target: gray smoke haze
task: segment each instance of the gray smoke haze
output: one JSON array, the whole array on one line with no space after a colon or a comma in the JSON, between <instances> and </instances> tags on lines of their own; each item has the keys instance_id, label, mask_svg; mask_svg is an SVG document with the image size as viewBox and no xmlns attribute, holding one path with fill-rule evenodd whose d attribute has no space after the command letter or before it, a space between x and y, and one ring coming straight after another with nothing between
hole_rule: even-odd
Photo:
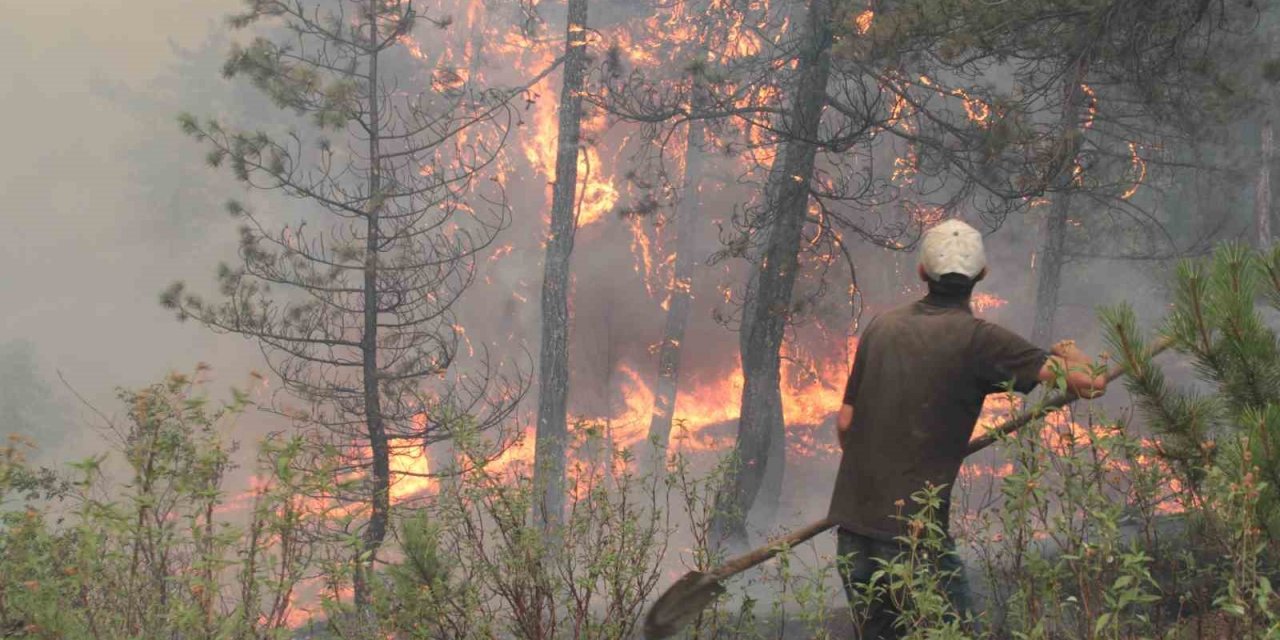
<instances>
[{"instance_id":1,"label":"gray smoke haze","mask_svg":"<svg viewBox=\"0 0 1280 640\"><path fill-rule=\"evenodd\" d=\"M242 382L247 371L263 365L252 343L177 321L157 303L157 293L175 279L189 281L195 289L207 292L216 263L235 259L235 223L220 211L223 200L245 194L224 172L202 166L202 148L179 132L174 116L185 110L235 121L290 121L244 82L226 82L217 73L230 39L221 20L241 4L235 0L176 3L157 0L118 0L74 5L61 1L36 3L1 0L0 80L5 116L0 118L0 172L7 234L0 241L0 341L30 340L45 378L55 383L57 369L98 407L114 412L113 387L145 385L171 370L186 371L202 360L213 365L220 385ZM635 277L626 226L613 219L583 232L575 256L575 371L583 374L575 390L581 408L607 413L611 390L600 388L614 357L650 378L656 365L646 349L661 338L663 315ZM543 211L530 209L546 186L514 187L516 223L503 240L525 244L496 268L482 262L498 285L474 292L471 308L483 311L471 319L488 321L490 335L513 333L536 337L537 293L541 270L537 242ZM1106 263L1070 271L1064 289L1063 333L1080 336L1093 349L1100 345L1091 314L1094 304L1147 301L1140 310L1147 318L1159 312L1158 296L1150 295L1152 263ZM1021 332L1029 331L1034 288L1029 268L1040 218L1012 221L991 238L992 277L981 288L1011 301L988 316ZM709 303L695 308L687 359L719 375L736 357L736 336L713 323ZM910 286L914 257L863 246L854 253L860 269L896 262ZM879 312L911 295L890 296L892 281L870 285L867 312ZM733 279L707 269L699 274L704 301L715 299L714 280ZM826 498L826 486L797 489L815 501L804 510L819 509ZM724 216L745 194L732 192L714 213ZM71 404L65 390L54 384L59 397ZM514 291L530 302L511 303ZM614 336L622 342L612 356ZM713 229L703 238L714 244Z\"/></svg>"},{"instance_id":2,"label":"gray smoke haze","mask_svg":"<svg viewBox=\"0 0 1280 640\"><path fill-rule=\"evenodd\" d=\"M0 190L6 231L0 245L0 342L28 340L34 344L42 374L63 400L70 400L52 372L59 369L95 406L113 412L112 387L144 385L171 370L189 370L200 359L215 365L227 383L238 382L256 355L248 343L177 322L157 304L157 292L175 278L206 278L218 259L234 257L230 220L206 211L158 211L154 205L160 192L178 193L185 185L163 181L155 166L189 166L193 175L201 171L198 148L182 136L174 120L178 106L167 96L157 96L148 104L119 99L121 95L152 95L152 84L175 68L174 47L198 46L238 3L230 0L174 3L160 0L104 0L87 3L2 1L0 28ZM198 214L206 220L197 225L181 218ZM211 85L221 82L215 73L202 80Z\"/></svg>"},{"instance_id":3,"label":"gray smoke haze","mask_svg":"<svg viewBox=\"0 0 1280 640\"><path fill-rule=\"evenodd\" d=\"M249 195L225 174L202 165L203 148L180 133L174 117L182 110L239 121L284 123L290 120L243 82L225 82L217 73L230 39L221 20L240 5L239 0L94 0L90 2L0 0L0 190L5 234L0 237L0 344L29 340L40 372L72 416L62 434L74 434L52 452L61 461L101 449L86 425L96 421L56 382L56 369L97 407L116 414L113 387L146 385L171 370L188 371L199 361L212 363L219 387L244 382L247 371L264 367L254 344L176 320L156 302L159 291L177 279L207 293L216 263L235 260L235 222L220 211L227 197L280 204L268 196ZM574 400L578 411L606 414L618 408L619 364L652 381L657 364L649 347L661 340L664 315L635 274L628 229L613 217L580 233L575 254ZM534 179L531 185L512 182L515 224L496 244L518 246L500 262L480 261L493 284L472 291L461 321L477 339L513 335L535 355L543 225L545 182ZM1164 264L1153 262L1103 262L1067 268L1062 294L1061 334L1079 338L1091 352L1102 347L1093 312L1095 305L1128 301L1147 321L1161 316L1164 297L1153 284L1164 278ZM992 274L979 289L1010 301L986 316L1026 335L1030 331L1035 293L1031 264L1044 209L1024 219L1012 219L987 242ZM711 320L717 282L742 282L728 267L698 271L696 302L684 356L683 394L692 382L727 373L737 357L737 336ZM872 315L918 294L913 256L857 244L854 253L866 293L866 313ZM777 520L792 525L821 516L827 506L836 463L789 466ZM708 211L722 218L747 197L746 189L723 188L723 202L708 195ZM248 441L263 431L263 416L248 415L232 436ZM822 535L805 556L828 558L834 551L834 538ZM715 251L715 229L703 229L701 252ZM1124 393L1115 393L1107 402L1124 405ZM732 183L732 175L714 176L719 184Z\"/></svg>"}]
</instances>

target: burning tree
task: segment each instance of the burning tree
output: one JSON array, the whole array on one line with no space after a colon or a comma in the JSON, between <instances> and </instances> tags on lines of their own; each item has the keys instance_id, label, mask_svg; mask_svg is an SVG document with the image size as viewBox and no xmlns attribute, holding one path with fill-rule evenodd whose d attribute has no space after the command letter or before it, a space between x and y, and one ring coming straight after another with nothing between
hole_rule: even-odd
<instances>
[{"instance_id":1,"label":"burning tree","mask_svg":"<svg viewBox=\"0 0 1280 640\"><path fill-rule=\"evenodd\" d=\"M780 353L799 264L800 236L809 212L809 184L813 179L819 129L830 75L833 8L827 0L810 1L799 46L789 117L779 124L788 137L772 163L758 219L749 223L763 235L752 258L755 268L747 287L740 331L740 346L744 378L738 435L735 447L737 458L732 480L718 500L717 532L723 537L742 537L747 510L752 506L766 476L771 451L775 468L783 464L785 434L780 392Z\"/></svg>"},{"instance_id":2,"label":"burning tree","mask_svg":"<svg viewBox=\"0 0 1280 640\"><path fill-rule=\"evenodd\" d=\"M680 381L682 351L694 301L694 280L705 256L698 240L703 228L717 216L702 192L723 174L754 170L753 137L757 142L761 131L752 118L773 103L774 83L766 76L778 59L765 48L770 38L782 37L780 13L765 3L749 6L721 0L691 0L656 9L630 27L638 32L663 31L667 36L656 43L637 36L631 47L643 46L640 52L627 52L615 43L601 67L599 84L587 97L635 133L628 139L634 149L628 185L638 192L634 203L620 210L645 252L644 263L647 290L661 297L666 320L657 350L657 375L647 437L661 451L668 446L676 410ZM644 226L647 221L655 231L654 252L666 251L665 255L648 256L649 240ZM628 69L628 57L642 60Z\"/></svg>"},{"instance_id":3,"label":"burning tree","mask_svg":"<svg viewBox=\"0 0 1280 640\"><path fill-rule=\"evenodd\" d=\"M578 215L578 172L583 94L587 65L587 0L570 0L568 5L563 82L559 112L559 127L551 212L550 235L547 244L542 291L542 333L539 367L539 399L535 457L536 483L543 492L540 508L543 520L550 525L562 521L565 502L565 470L567 450L567 404L569 389L568 349L570 322L568 304L570 277L570 261Z\"/></svg>"},{"instance_id":4,"label":"burning tree","mask_svg":"<svg viewBox=\"0 0 1280 640\"><path fill-rule=\"evenodd\" d=\"M480 429L494 426L505 416L523 383L488 371L446 380L454 367L459 331L451 310L475 277L474 259L510 221L502 185L483 179L509 129L508 101L517 91L478 90L465 82L423 83L432 88L421 92L405 90L419 83L402 45L418 19L410 1L372 0L309 3L248 0L246 11L230 20L235 29L269 21L283 25L284 38L259 37L230 51L224 74L246 77L281 106L311 120L280 136L232 129L215 120L181 116L183 130L210 147L208 163L228 167L246 186L275 191L304 202L308 208L296 224L282 223L279 216L231 201L227 209L240 220L240 265L218 267L221 301L207 301L176 283L162 295L162 304L217 331L235 333L257 341L284 390L309 407L304 410L278 404L274 409L327 437L349 463L342 476L364 478L337 499L356 503L361 543L355 553L355 599L366 604L368 574L387 533L395 481L429 474L429 469L399 469L392 461L451 435L450 415L479 414Z\"/></svg>"},{"instance_id":5,"label":"burning tree","mask_svg":"<svg viewBox=\"0 0 1280 640\"><path fill-rule=\"evenodd\" d=\"M726 533L741 534L740 523L762 487L760 506L766 508L779 483L783 447L766 443L784 436L781 412L773 412L773 436L761 437L768 419L756 424L756 410L768 406L773 383L752 388L752 377L777 368L759 354L777 351L783 340L759 343L756 320L785 318L780 327L802 318L804 291L768 272L796 268L821 274L841 258L851 262L847 249L854 237L899 250L912 248L915 233L951 214L978 217L995 229L1011 215L1053 198L1039 273L1041 285L1036 337L1047 341L1064 257L1069 254L1114 257L1169 257L1195 248L1199 242L1175 242L1163 228L1157 202L1144 202L1134 197L1151 170L1188 168L1150 152L1183 141L1186 121L1215 74L1187 68L1229 21L1224 15L1209 15L1197 3L1157 8L1145 3L1111 2L1104 11L1124 19L1102 20L1091 9L1056 13L1057 5L1020 4L1021 28L1005 29L1009 16L997 8L960 5L949 9L923 2L885 5L882 12L828 12L826 22L844 26L835 30L841 41L827 78L827 114L807 130L775 126L779 148L758 214L741 218L745 246L757 246L756 271L744 297L741 324L745 384L737 452L742 466L756 468L736 482ZM1089 246L1067 252L1067 233L1085 216L1069 215L1073 193L1098 209ZM805 195L788 207L776 197L778 176L801 184ZM774 235L787 211L793 211L803 240ZM818 160L788 164L796 147L814 149ZM795 37L799 49L822 45L811 31ZM1154 87L1176 76L1192 79L1177 89L1161 91ZM807 59L797 55L794 81L803 83ZM804 92L792 89L790 113L800 112ZM1015 88L998 91L995 80L1011 73ZM812 277L816 297L825 290L826 276ZM989 31L1011 40L972 38ZM1104 114L1097 104L1104 98L1114 103ZM875 168L892 165L892 174Z\"/></svg>"},{"instance_id":6,"label":"burning tree","mask_svg":"<svg viewBox=\"0 0 1280 640\"><path fill-rule=\"evenodd\" d=\"M806 181L792 188L776 176L806 173L803 146L815 137L826 81L805 75L817 91L792 105L804 105L800 116L773 119L780 110L778 97L790 93L803 71L790 72L790 63L802 58L801 68L810 70L832 43L819 33L812 40L818 48L815 54L803 36L797 37L787 24L807 23L800 8L763 3L748 5L712 1L679 3L664 8L664 16L647 18L643 28L670 30L653 58L677 63L654 63L614 47L604 62L600 94L591 98L624 123L639 124L639 162L631 180L643 193L638 205L623 210L638 235L642 220L651 220L675 246L660 263L667 282L649 288L662 290L666 323L657 347L658 369L648 435L661 451L667 446L677 406L681 353L692 304L695 269L702 258L696 240L699 224L712 220L715 213L698 209L701 188L718 170L732 175L727 181L764 181L767 204L756 207L750 221L759 230L735 253L765 265L769 233L775 222L796 227L782 231L773 251L782 257L808 221L805 201ZM773 367L743 364L744 377L753 390L742 395L767 401L753 386L769 386L769 370L773 371L772 410L745 407L739 423L750 441L758 424L782 431L779 370L782 330L749 339L752 357L773 358ZM764 296L790 296L787 284L774 281L795 277L784 268L767 278ZM785 152L775 151L777 142L789 133L798 141ZM767 304L760 313L789 321ZM774 215L781 199L787 199L787 212ZM768 447L781 448L785 441L780 433ZM628 71L627 59L647 61ZM771 181L755 177L771 171L777 173ZM761 410L774 419L756 419ZM748 299L754 299L756 275ZM773 162L790 152L790 160Z\"/></svg>"},{"instance_id":7,"label":"burning tree","mask_svg":"<svg viewBox=\"0 0 1280 640\"><path fill-rule=\"evenodd\" d=\"M647 437L660 456L664 456L673 424L680 377L681 345L685 339L693 300L693 280L699 259L697 238L700 213L699 195L706 163L707 127L704 114L710 108L712 87L709 50L725 17L731 17L730 8L709 2L686 2L679 6L690 23L686 39L670 48L672 58L684 61L678 76L667 80L679 94L686 96L688 111L685 118L683 148L680 152L683 169L674 187L678 192L672 213L675 241L671 278L664 304L666 312L663 336L658 348L658 375ZM665 121L670 115L663 109L646 109L636 104L622 106L628 99L609 96L603 102L624 118L642 122ZM665 149L663 127L652 127L652 135L642 137L649 152L656 154L661 166ZM637 87L653 88L651 79L631 77L632 82L616 88L622 97ZM664 189L673 187L664 166L657 171ZM642 209L630 213L639 217L645 213ZM649 203L656 204L659 200L652 198Z\"/></svg>"},{"instance_id":8,"label":"burning tree","mask_svg":"<svg viewBox=\"0 0 1280 640\"><path fill-rule=\"evenodd\" d=\"M1057 19L1052 50L1034 36L1023 41L1013 32L1017 77L1030 94L1039 95L1047 111L1058 114L1059 143L1046 171L1047 189L1051 202L1036 266L1038 282L1032 340L1047 344L1052 338L1064 267L1072 258L1084 255L1130 257L1175 256L1195 249L1202 238L1173 239L1163 227L1167 218L1136 194L1156 169L1182 169L1161 150L1186 145L1187 123L1170 116L1178 108L1200 112L1205 98L1193 75L1210 75L1195 70L1195 64L1223 29L1227 18L1206 11L1202 2L1181 2L1156 6L1130 2L1112 2ZM1078 230L1087 227L1090 249L1072 249L1081 239ZM1034 10L1020 19L1037 23L1043 16ZM1123 17L1102 20L1101 15Z\"/></svg>"},{"instance_id":9,"label":"burning tree","mask_svg":"<svg viewBox=\"0 0 1280 640\"><path fill-rule=\"evenodd\" d=\"M847 266L847 307L853 313L840 321L846 331L855 328L858 292L851 248L857 240L897 250L909 249L921 230L944 217L961 214L983 218L995 226L1022 207L1029 181L1022 155L1034 136L1013 134L1020 113L1001 110L977 88L931 80L932 68L911 55L919 43L911 39L896 40L874 30L875 13L816 1L809 4L803 27L781 50L794 65L789 88L776 92L790 100L768 127L774 147L761 199L734 220L736 233L720 256L746 257L753 269L742 297L739 327L744 380L736 453L740 467L721 500L720 534L735 539L743 535L748 510L761 508L766 524L778 500L785 461L785 418L779 392L787 331L806 322L841 275L836 267ZM834 349L832 337L824 326L825 349Z\"/></svg>"},{"instance_id":10,"label":"burning tree","mask_svg":"<svg viewBox=\"0 0 1280 640\"><path fill-rule=\"evenodd\" d=\"M781 390L783 370L806 371L802 348L785 345L788 329L801 324L829 290L841 260L848 266L851 309L856 295L848 236L859 236L886 247L903 248L902 238L928 224L929 219L969 208L998 220L1018 206L1017 168L1023 164L1015 152L993 152L981 126L994 109L962 90L944 90L924 78L914 87L903 81L902 62L878 49L833 63L828 59L837 36L862 37L870 27L871 11L848 12L823 4L808 8L815 14L788 7L748 18L700 3L680 4L694 15L689 52L674 44L684 75L674 79L659 72L621 74L613 69L600 103L620 118L658 129L645 139L665 142L681 129L685 131L683 189L676 212L677 244L668 298L667 328L659 350L659 375L649 436L665 445L673 412L680 348L695 249L690 244L691 201L704 164L697 143L706 139L728 151L738 141L748 167L734 167L740 178L761 183L762 195L733 219L733 232L713 261L738 256L748 265L748 284L729 323L738 322L743 375L737 453L747 473L735 474L731 490L722 497L724 535L741 535L745 514L762 494L764 507L776 502L781 482L786 437ZM907 144L938 150L941 177L913 181L909 171L895 169L892 180L875 172L875 167L906 165L897 155ZM706 56L706 51L743 50L749 54ZM940 118L949 111L962 113L960 125ZM993 204L973 204L994 192ZM855 27L846 31L831 26L847 22ZM941 192L942 202L921 204Z\"/></svg>"},{"instance_id":11,"label":"burning tree","mask_svg":"<svg viewBox=\"0 0 1280 640\"><path fill-rule=\"evenodd\" d=\"M1178 152L1193 142L1188 136L1206 120L1223 88L1220 71L1208 63L1211 52L1238 21L1251 21L1251 3L1222 3L1216 10L1200 0L1157 3L1117 0L1076 7L1053 1L1019 3L1012 11L976 2L945 7L926 0L894 9L899 18L889 31L899 39L914 31L943 34L934 41L938 72L961 76L1012 77L1015 90L1002 92L999 108L1024 114L1024 125L1036 132L1026 147L1037 173L1028 192L1033 206L1047 205L1048 211L1040 222L1041 240L1033 261L1037 282L1032 342L1047 344L1053 337L1064 267L1074 258L1170 258L1200 249L1213 228L1181 239L1168 232L1158 195L1147 197L1138 191L1145 184L1157 184L1156 171L1186 173L1200 169L1187 163Z\"/></svg>"},{"instance_id":12,"label":"burning tree","mask_svg":"<svg viewBox=\"0 0 1280 640\"><path fill-rule=\"evenodd\" d=\"M755 47L761 34L746 35L753 28L765 27L772 11L716 1L693 1L658 7L631 6L602 19L601 41L612 42L596 67L586 67L571 92L569 66L576 52L571 41L565 57L566 73L560 111L558 148L582 144L578 157L558 154L552 192L551 240L548 244L543 303L543 393L540 405L539 442L538 468L545 468L563 457L551 440L565 438L563 410L549 416L545 410L563 404L568 391L567 374L554 379L556 358L564 360L567 318L556 314L563 302L548 303L547 292L568 288L568 266L551 267L568 255L561 238L600 218L591 205L590 154L584 140L597 133L600 125L581 126L589 114L569 100L585 99L598 115L610 115L616 128L626 131L622 147L634 152L626 180L635 201L614 208L631 226L632 244L650 296L659 295L666 315L665 330L658 346L658 373L651 411L646 410L650 439L665 450L674 418L681 346L690 316L694 272L699 259L696 241L699 223L711 219L697 210L698 193L705 166L715 161L706 149L740 133L726 124L733 114L758 113L762 96L756 94L766 82L758 61L773 58L738 51ZM548 505L561 473L548 467ZM579 182L576 203L556 198L573 196L574 174ZM664 232L651 239L645 229L646 221ZM667 37L655 39L639 35L667 29ZM574 38L575 5L570 5L570 38ZM606 385L611 378L613 360L606 357ZM679 167L680 176L673 179L668 162ZM674 229L674 251L664 252Z\"/></svg>"}]
</instances>

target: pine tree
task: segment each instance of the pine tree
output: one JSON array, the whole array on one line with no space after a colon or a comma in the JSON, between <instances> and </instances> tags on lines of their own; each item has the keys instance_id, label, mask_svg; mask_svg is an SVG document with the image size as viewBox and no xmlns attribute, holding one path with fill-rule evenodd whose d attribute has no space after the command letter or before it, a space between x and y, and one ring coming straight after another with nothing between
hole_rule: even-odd
<instances>
[{"instance_id":1,"label":"pine tree","mask_svg":"<svg viewBox=\"0 0 1280 640\"><path fill-rule=\"evenodd\" d=\"M569 0L566 27L566 46L560 107L555 179L553 188L550 233L547 243L541 299L542 322L539 367L539 387L535 458L535 481L543 495L537 507L540 517L546 525L562 524L566 498L565 475L568 440L567 407L569 388L568 348L570 328L569 305L570 263L577 223L577 191L583 94L587 68L587 0Z\"/></svg>"},{"instance_id":2,"label":"pine tree","mask_svg":"<svg viewBox=\"0 0 1280 640\"><path fill-rule=\"evenodd\" d=\"M1126 306L1103 310L1110 346L1130 369L1126 382L1150 428L1159 436L1159 451L1186 480L1195 500L1204 489L1202 480L1216 466L1239 478L1253 471L1265 482L1258 509L1273 539L1280 535L1280 339L1266 321L1258 302L1280 311L1280 249L1261 253L1232 243L1219 248L1211 262L1183 262L1176 273L1174 306L1161 332L1172 340L1173 348L1188 357L1210 392L1202 394L1170 387L1160 369L1153 364L1148 344L1137 329L1133 312Z\"/></svg>"},{"instance_id":3,"label":"pine tree","mask_svg":"<svg viewBox=\"0 0 1280 640\"><path fill-rule=\"evenodd\" d=\"M717 499L716 530L719 541L745 541L747 515L755 502L771 465L775 474L785 465L785 428L781 396L781 347L790 315L791 298L800 266L801 232L807 221L810 185L814 175L818 136L831 68L833 6L826 0L809 1L793 87L794 97L784 128L789 136L771 167L759 223L764 237L755 258L744 304L739 340L744 380L738 431L735 443L735 465Z\"/></svg>"},{"instance_id":4,"label":"pine tree","mask_svg":"<svg viewBox=\"0 0 1280 640\"><path fill-rule=\"evenodd\" d=\"M705 162L706 122L692 118L687 126L680 200L674 214L676 243L672 283L669 290L668 306L663 338L658 356L658 379L655 390L653 411L648 433L649 438L659 451L665 451L669 441L674 418L680 377L681 347L684 341L693 299L693 280L698 260L696 255L699 212L700 208L699 197ZM703 109L708 101L704 79L695 72L690 82L692 97L691 110L696 113ZM700 52L698 63L705 61L705 53Z\"/></svg>"},{"instance_id":5,"label":"pine tree","mask_svg":"<svg viewBox=\"0 0 1280 640\"><path fill-rule=\"evenodd\" d=\"M246 185L287 195L307 207L298 224L280 224L278 216L231 201L227 210L240 219L240 265L217 270L221 301L207 301L176 282L160 299L182 319L194 319L216 331L239 334L257 342L282 387L309 409L280 408L300 424L318 429L351 460L349 472L364 473L365 483L345 498L367 509L354 569L356 603L367 604L369 572L386 535L390 516L391 458L397 453L449 437L448 425L434 420L435 408L476 392L427 386L453 367L458 339L452 307L475 276L474 257L509 223L509 212L499 183L482 179L500 150L484 141L504 139L507 105L515 91L481 91L468 87L413 92L405 75L414 71L400 45L416 22L415 9L406 0L358 0L299 2L246 0L247 10L230 21L238 29L265 22L280 25L281 38L256 37L249 45L234 47L223 70L228 77L246 77L280 107L308 119L283 135L236 130L214 119L179 118L183 130L209 147L208 164L228 167Z\"/></svg>"}]
</instances>

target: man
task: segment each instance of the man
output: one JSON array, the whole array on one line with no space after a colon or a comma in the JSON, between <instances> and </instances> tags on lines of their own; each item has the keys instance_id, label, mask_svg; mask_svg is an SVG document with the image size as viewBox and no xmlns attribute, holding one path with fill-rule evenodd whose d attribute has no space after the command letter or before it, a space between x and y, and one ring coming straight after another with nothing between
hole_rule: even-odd
<instances>
[{"instance_id":1,"label":"man","mask_svg":"<svg viewBox=\"0 0 1280 640\"><path fill-rule=\"evenodd\" d=\"M948 523L950 489L958 474L986 395L1011 389L1025 394L1065 370L1068 391L1084 397L1097 397L1105 391L1106 379L1093 375L1091 361L1068 340L1055 345L1052 354L1034 346L1012 332L973 316L970 307L971 290L987 273L982 237L976 229L958 220L948 220L928 230L923 239L917 272L930 291L922 300L881 314L869 323L860 340L837 423L838 436L843 452L828 516L838 524L838 548L846 591L852 605L880 565L876 559L890 561L903 550L896 538L908 534L903 518L910 517L917 506L910 497L928 486L942 487L943 507L937 515L944 529ZM860 637L864 640L897 638L901 630L893 628L898 613L883 597L871 605ZM954 609L963 612L969 605L960 563L950 554L940 560L940 569L956 575L947 587Z\"/></svg>"}]
</instances>

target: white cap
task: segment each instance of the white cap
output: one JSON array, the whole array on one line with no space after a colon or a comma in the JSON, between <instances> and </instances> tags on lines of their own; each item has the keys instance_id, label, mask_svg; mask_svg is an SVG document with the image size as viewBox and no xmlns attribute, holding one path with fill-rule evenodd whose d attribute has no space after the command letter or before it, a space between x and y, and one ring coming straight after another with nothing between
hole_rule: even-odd
<instances>
[{"instance_id":1,"label":"white cap","mask_svg":"<svg viewBox=\"0 0 1280 640\"><path fill-rule=\"evenodd\" d=\"M980 232L971 226L957 219L951 219L938 224L926 231L921 245L920 262L930 279L939 280L944 274L955 273L974 279L987 266L982 236Z\"/></svg>"}]
</instances>

